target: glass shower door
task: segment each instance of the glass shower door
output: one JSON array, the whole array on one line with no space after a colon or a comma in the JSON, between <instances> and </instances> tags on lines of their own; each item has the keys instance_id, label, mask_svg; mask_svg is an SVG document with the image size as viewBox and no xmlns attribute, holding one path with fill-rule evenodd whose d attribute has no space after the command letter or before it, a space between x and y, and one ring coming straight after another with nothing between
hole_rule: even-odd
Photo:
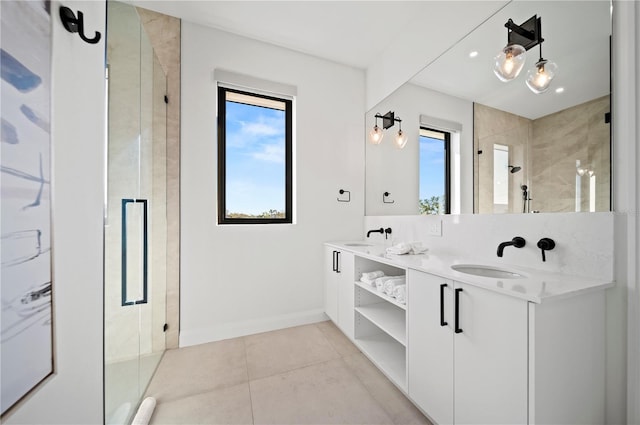
<instances>
[{"instance_id":1,"label":"glass shower door","mask_svg":"<svg viewBox=\"0 0 640 425\"><path fill-rule=\"evenodd\" d=\"M165 321L166 285L166 107L164 99L166 91L166 78L134 7L121 3L109 1L108 6L107 46L108 80L107 192L105 213L105 423L130 423L165 348L164 325Z\"/></svg>"}]
</instances>

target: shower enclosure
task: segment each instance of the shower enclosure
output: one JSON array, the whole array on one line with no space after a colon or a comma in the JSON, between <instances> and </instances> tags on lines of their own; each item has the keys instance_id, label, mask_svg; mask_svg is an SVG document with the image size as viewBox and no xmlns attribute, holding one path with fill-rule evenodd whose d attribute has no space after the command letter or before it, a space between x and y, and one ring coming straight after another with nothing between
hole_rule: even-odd
<instances>
[{"instance_id":1,"label":"shower enclosure","mask_svg":"<svg viewBox=\"0 0 640 425\"><path fill-rule=\"evenodd\" d=\"M166 283L166 91L166 77L142 25L135 7L110 0L107 5L107 78L108 120L105 212L104 283L104 364L105 423L120 424L130 422L165 349Z\"/></svg>"}]
</instances>

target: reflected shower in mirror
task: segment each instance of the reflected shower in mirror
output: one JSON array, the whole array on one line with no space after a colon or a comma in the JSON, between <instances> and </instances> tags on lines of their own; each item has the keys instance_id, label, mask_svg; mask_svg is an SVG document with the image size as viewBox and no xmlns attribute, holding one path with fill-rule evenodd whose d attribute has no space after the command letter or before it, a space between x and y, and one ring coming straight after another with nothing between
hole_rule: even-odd
<instances>
[{"instance_id":1,"label":"reflected shower in mirror","mask_svg":"<svg viewBox=\"0 0 640 425\"><path fill-rule=\"evenodd\" d=\"M409 136L407 145L401 153L372 149L380 146L366 146L366 215L416 214L416 203L422 204L419 179L421 166L419 146L420 117L425 116L458 124L460 129L456 134L459 145L452 144L449 160L451 183L451 213L500 213L609 211L611 172L610 135L610 66L611 2L602 0L561 2L515 0L511 2L457 43L366 114L366 130L372 129L374 113L392 108L403 117L403 129ZM505 46L505 21L520 23L536 15L542 17L544 36L544 58L553 58L559 69L545 93L534 94L525 83L527 70L534 68L539 59L538 48L528 51L522 74L509 82L499 81L493 71L495 54ZM393 207L379 205L378 194L382 187L394 193L396 201Z\"/></svg>"}]
</instances>

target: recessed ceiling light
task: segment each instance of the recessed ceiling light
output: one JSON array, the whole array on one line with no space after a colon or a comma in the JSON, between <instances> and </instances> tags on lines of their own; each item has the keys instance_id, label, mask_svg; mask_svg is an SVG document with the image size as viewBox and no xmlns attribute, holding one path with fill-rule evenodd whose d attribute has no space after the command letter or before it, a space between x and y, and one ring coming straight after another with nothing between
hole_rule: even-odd
<instances>
[{"instance_id":1,"label":"recessed ceiling light","mask_svg":"<svg viewBox=\"0 0 640 425\"><path fill-rule=\"evenodd\" d=\"M564 88L562 87L560 87L556 89L555 92L558 93L562 93L564 92Z\"/></svg>"},{"instance_id":2,"label":"recessed ceiling light","mask_svg":"<svg viewBox=\"0 0 640 425\"><path fill-rule=\"evenodd\" d=\"M469 53L469 57L472 58L474 58L478 56L478 51L473 51Z\"/></svg>"}]
</instances>

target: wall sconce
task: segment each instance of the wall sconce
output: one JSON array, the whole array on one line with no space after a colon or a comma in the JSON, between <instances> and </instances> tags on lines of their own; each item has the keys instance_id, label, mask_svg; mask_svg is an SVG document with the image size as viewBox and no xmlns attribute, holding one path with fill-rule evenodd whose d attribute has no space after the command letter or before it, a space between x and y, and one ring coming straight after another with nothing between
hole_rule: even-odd
<instances>
[{"instance_id":1,"label":"wall sconce","mask_svg":"<svg viewBox=\"0 0 640 425\"><path fill-rule=\"evenodd\" d=\"M375 118L375 124L373 129L369 133L369 139L371 143L376 145L381 143L384 135L383 131L393 126L397 121L399 124L399 130L394 139L394 145L399 149L403 149L408 141L408 138L401 128L401 119L395 116L394 111L390 111L383 115L376 113ZM378 119L382 119L382 129L378 125Z\"/></svg>"},{"instance_id":2,"label":"wall sconce","mask_svg":"<svg viewBox=\"0 0 640 425\"><path fill-rule=\"evenodd\" d=\"M495 58L494 69L494 73L501 81L506 82L513 80L518 76L524 65L526 57L526 51L536 46L539 46L540 52L540 57L534 68L530 69L527 74L526 84L532 92L539 94L545 92L548 88L557 70L557 65L542 58L542 44L544 40L541 35L541 19L535 15L520 25L515 24L510 18L505 25L508 31L508 43Z\"/></svg>"}]
</instances>

